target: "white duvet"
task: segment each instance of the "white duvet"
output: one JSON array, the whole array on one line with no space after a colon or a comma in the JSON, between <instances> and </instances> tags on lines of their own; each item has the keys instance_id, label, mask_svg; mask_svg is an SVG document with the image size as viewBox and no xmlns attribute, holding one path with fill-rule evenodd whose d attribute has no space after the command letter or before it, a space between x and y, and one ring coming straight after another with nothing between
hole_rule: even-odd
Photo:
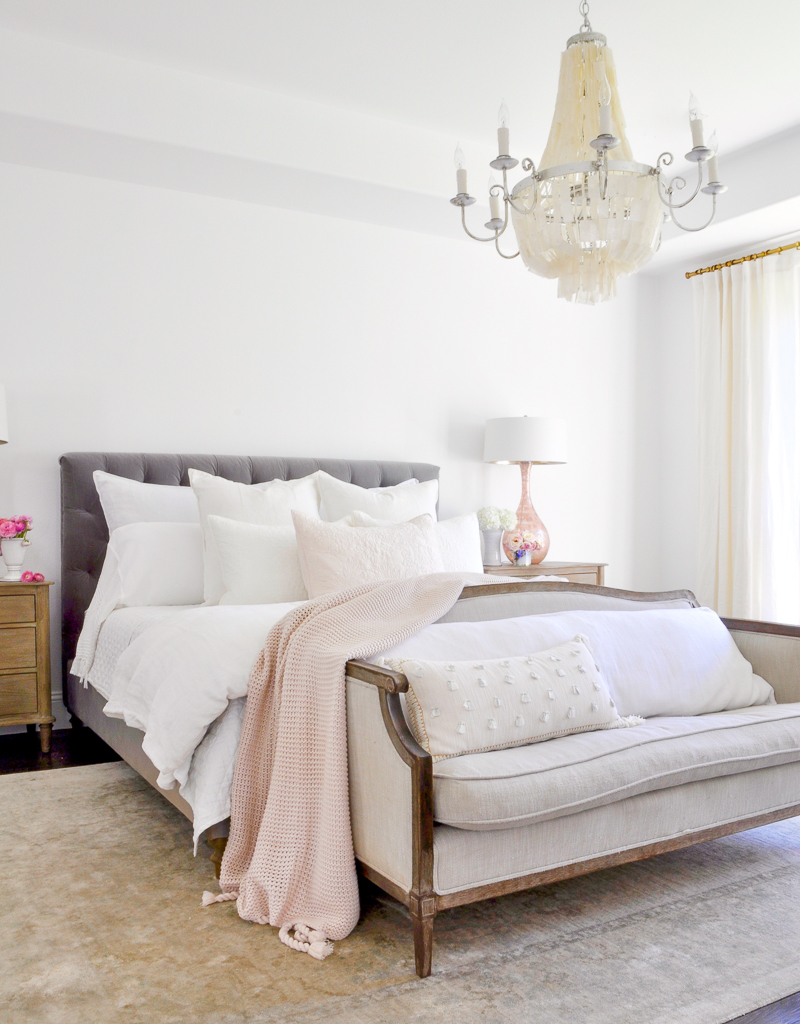
<instances>
[{"instance_id":1,"label":"white duvet","mask_svg":"<svg viewBox=\"0 0 800 1024\"><path fill-rule=\"evenodd\" d=\"M158 784L167 790L176 786L193 809L195 843L204 829L230 816L230 788L240 735L249 675L271 627L301 602L268 605L202 607L186 609L155 622L135 638L116 662L104 713L146 733L141 747L159 771Z\"/></svg>"}]
</instances>

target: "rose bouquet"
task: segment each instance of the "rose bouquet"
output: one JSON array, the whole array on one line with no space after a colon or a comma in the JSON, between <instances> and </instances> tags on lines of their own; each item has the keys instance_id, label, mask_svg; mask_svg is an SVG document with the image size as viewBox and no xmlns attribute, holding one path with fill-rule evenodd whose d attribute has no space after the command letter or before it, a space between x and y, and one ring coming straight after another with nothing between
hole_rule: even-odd
<instances>
[{"instance_id":1,"label":"rose bouquet","mask_svg":"<svg viewBox=\"0 0 800 1024\"><path fill-rule=\"evenodd\" d=\"M27 538L28 533L32 528L32 519L28 516L21 515L10 518L4 518L0 519L0 540L5 539L21 539L27 546L30 542Z\"/></svg>"},{"instance_id":2,"label":"rose bouquet","mask_svg":"<svg viewBox=\"0 0 800 1024\"><path fill-rule=\"evenodd\" d=\"M508 547L512 549L517 561L521 561L525 559L527 552L538 550L542 546L534 537L533 533L526 531L513 534L508 540Z\"/></svg>"},{"instance_id":3,"label":"rose bouquet","mask_svg":"<svg viewBox=\"0 0 800 1024\"><path fill-rule=\"evenodd\" d=\"M493 506L487 506L479 510L477 514L480 528L482 531L493 530L513 530L517 523L516 515L511 511L507 509L503 509Z\"/></svg>"}]
</instances>

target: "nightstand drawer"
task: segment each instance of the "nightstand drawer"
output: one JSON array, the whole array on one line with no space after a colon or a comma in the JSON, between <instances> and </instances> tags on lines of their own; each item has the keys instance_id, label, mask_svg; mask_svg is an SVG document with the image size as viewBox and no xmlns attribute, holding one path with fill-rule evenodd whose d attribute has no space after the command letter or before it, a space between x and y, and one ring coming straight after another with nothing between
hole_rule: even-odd
<instances>
[{"instance_id":1,"label":"nightstand drawer","mask_svg":"<svg viewBox=\"0 0 800 1024\"><path fill-rule=\"evenodd\" d=\"M8 623L31 622L35 621L35 598L30 595L20 595L16 596L0 596L0 623Z\"/></svg>"},{"instance_id":2,"label":"nightstand drawer","mask_svg":"<svg viewBox=\"0 0 800 1024\"><path fill-rule=\"evenodd\" d=\"M36 627L24 627L18 628L12 627L0 629L0 669L9 670L36 667Z\"/></svg>"},{"instance_id":3,"label":"nightstand drawer","mask_svg":"<svg viewBox=\"0 0 800 1024\"><path fill-rule=\"evenodd\" d=\"M35 714L37 710L37 677L35 673L27 673L14 675L0 675L0 715L14 715Z\"/></svg>"}]
</instances>

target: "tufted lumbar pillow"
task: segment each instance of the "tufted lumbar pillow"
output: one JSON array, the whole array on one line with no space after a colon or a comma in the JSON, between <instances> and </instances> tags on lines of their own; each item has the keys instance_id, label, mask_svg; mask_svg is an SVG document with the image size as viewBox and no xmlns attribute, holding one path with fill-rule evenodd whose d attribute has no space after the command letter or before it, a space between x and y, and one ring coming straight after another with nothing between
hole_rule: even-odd
<instances>
[{"instance_id":1,"label":"tufted lumbar pillow","mask_svg":"<svg viewBox=\"0 0 800 1024\"><path fill-rule=\"evenodd\" d=\"M523 745L579 732L641 724L643 718L620 718L605 682L584 637L580 636L537 654L494 660L457 662L436 662L413 659L386 659L386 664L407 676L406 706L409 724L417 742L437 760L465 754Z\"/></svg>"}]
</instances>

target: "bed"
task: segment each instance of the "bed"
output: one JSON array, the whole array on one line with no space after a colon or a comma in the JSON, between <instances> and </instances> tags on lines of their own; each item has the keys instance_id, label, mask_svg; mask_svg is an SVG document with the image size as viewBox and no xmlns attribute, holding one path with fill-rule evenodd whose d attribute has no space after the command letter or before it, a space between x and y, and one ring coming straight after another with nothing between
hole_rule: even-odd
<instances>
[{"instance_id":1,"label":"bed","mask_svg":"<svg viewBox=\"0 0 800 1024\"><path fill-rule=\"evenodd\" d=\"M296 480L322 469L333 477L368 488L391 486L412 479L423 481L438 479L439 467L425 463L411 462L236 456L76 452L61 456L61 481L62 575L61 588L63 696L74 727L89 727L190 820L195 821L193 809L177 788L165 789L158 785L159 772L142 748L143 732L103 713L108 694L90 683L85 685L70 672L78 638L103 565L109 534L92 475L96 469L141 482L188 487L190 467L248 485L277 479ZM113 636L107 636L104 652L109 664L138 634L169 616L181 613L180 609L125 609L128 614L114 613ZM212 850L212 859L217 866L228 827L226 821L210 822L205 820L201 831ZM230 714L241 714L241 703ZM213 807L205 814L214 818Z\"/></svg>"}]
</instances>

